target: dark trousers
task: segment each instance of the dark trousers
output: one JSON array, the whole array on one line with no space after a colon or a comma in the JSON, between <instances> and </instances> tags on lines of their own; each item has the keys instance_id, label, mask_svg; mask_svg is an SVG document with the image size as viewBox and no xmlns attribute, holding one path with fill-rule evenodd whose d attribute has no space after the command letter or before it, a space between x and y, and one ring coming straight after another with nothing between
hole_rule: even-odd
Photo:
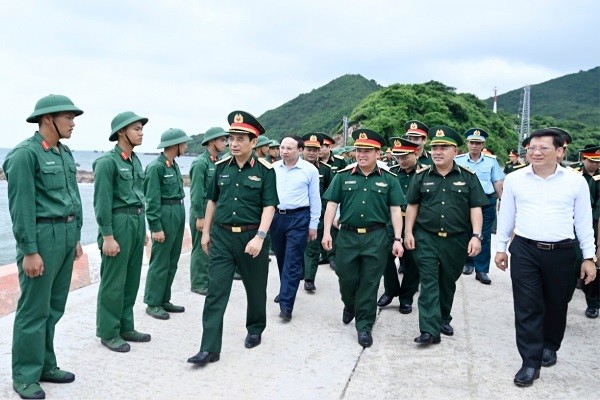
<instances>
[{"instance_id":1,"label":"dark trousers","mask_svg":"<svg viewBox=\"0 0 600 400\"><path fill-rule=\"evenodd\" d=\"M305 250L307 245L307 240L310 218L310 212L308 209L303 211L287 214L279 214L276 212L270 229L273 249L277 260L279 272L280 280L279 305L281 310L292 311L294 306L295 299L300 280L303 278L304 272L303 263Z\"/></svg>"},{"instance_id":2,"label":"dark trousers","mask_svg":"<svg viewBox=\"0 0 600 400\"><path fill-rule=\"evenodd\" d=\"M575 247L550 250L542 250L533 245L528 243L522 237L516 236L509 247L511 255L510 263L513 291L517 348L522 358L524 367L540 368L543 349L558 350L564 336L569 298L572 292L572 271L575 258Z\"/></svg>"},{"instance_id":3,"label":"dark trousers","mask_svg":"<svg viewBox=\"0 0 600 400\"><path fill-rule=\"evenodd\" d=\"M318 267L319 263L319 259L322 253L323 249L321 243L323 235L323 219L321 218L318 225L317 232L317 239L310 242L307 245L304 256L304 279L307 281L314 281L315 280Z\"/></svg>"},{"instance_id":4,"label":"dark trousers","mask_svg":"<svg viewBox=\"0 0 600 400\"><path fill-rule=\"evenodd\" d=\"M482 233L483 237L481 245L481 251L476 257L467 257L467 260L465 264L474 266L476 272L484 272L488 274L491 257L491 233L496 217L496 198L494 194L488 196L490 204L482 207L483 221Z\"/></svg>"}]
</instances>

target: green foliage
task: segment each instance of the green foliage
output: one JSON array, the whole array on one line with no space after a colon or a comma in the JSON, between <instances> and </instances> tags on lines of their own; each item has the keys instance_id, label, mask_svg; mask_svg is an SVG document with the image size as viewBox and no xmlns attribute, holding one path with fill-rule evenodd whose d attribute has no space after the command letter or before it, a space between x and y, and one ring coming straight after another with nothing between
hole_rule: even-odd
<instances>
[{"instance_id":1,"label":"green foliage","mask_svg":"<svg viewBox=\"0 0 600 400\"><path fill-rule=\"evenodd\" d=\"M194 140L188 143L188 154L193 155L202 153L205 151L205 147L201 144L204 137L204 133L196 135L191 135L190 137Z\"/></svg>"}]
</instances>

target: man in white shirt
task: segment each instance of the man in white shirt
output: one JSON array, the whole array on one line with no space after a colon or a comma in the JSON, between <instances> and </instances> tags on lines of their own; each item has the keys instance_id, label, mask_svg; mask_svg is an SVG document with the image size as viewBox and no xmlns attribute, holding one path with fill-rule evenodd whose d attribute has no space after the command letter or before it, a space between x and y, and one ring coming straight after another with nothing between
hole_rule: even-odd
<instances>
[{"instance_id":1,"label":"man in white shirt","mask_svg":"<svg viewBox=\"0 0 600 400\"><path fill-rule=\"evenodd\" d=\"M568 302L572 289L572 268L575 258L575 246L579 245L585 258L581 266L581 276L587 284L596 278L595 252L589 191L584 178L565 169L556 162L564 154L564 130L557 128L545 128L532 133L527 153L530 165L508 175L505 180L497 228L498 246L495 262L498 268L505 270L508 266L507 245L514 230L515 237L509 246L514 305L517 348L522 358L522 366L514 378L515 386L532 386L534 380L539 378L541 366L550 367L556 363L556 353L560 347L565 331ZM573 224L578 240L574 237Z\"/></svg>"},{"instance_id":2,"label":"man in white shirt","mask_svg":"<svg viewBox=\"0 0 600 400\"><path fill-rule=\"evenodd\" d=\"M321 212L321 200L319 190L319 173L316 167L310 163L300 158L300 154L304 147L304 141L299 136L286 136L280 143L280 155L282 159L273 164L277 180L277 191L280 202L276 210L271 229L272 246L274 250L278 265L280 278L280 291L278 297L280 308L280 318L286 322L291 320L296 295L300 280L304 277L303 258L308 241L316 240L317 234L317 229Z\"/></svg>"}]
</instances>

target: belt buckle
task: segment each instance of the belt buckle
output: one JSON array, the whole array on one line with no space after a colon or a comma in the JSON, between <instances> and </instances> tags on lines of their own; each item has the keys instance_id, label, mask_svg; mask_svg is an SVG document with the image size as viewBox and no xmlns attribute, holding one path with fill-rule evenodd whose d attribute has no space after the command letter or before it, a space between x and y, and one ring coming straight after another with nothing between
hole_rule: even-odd
<instances>
[{"instance_id":1,"label":"belt buckle","mask_svg":"<svg viewBox=\"0 0 600 400\"><path fill-rule=\"evenodd\" d=\"M357 233L362 234L363 234L367 233L367 229L365 228L358 228L356 229Z\"/></svg>"},{"instance_id":2,"label":"belt buckle","mask_svg":"<svg viewBox=\"0 0 600 400\"><path fill-rule=\"evenodd\" d=\"M67 222L69 222L69 223L73 221L75 218L74 216L70 215L67 217Z\"/></svg>"},{"instance_id":3,"label":"belt buckle","mask_svg":"<svg viewBox=\"0 0 600 400\"><path fill-rule=\"evenodd\" d=\"M279 214L285 215L286 213L287 215L287 210L277 209Z\"/></svg>"},{"instance_id":4,"label":"belt buckle","mask_svg":"<svg viewBox=\"0 0 600 400\"><path fill-rule=\"evenodd\" d=\"M443 238L447 237L448 233L447 235L447 232L439 232L436 234L440 237L445 237Z\"/></svg>"},{"instance_id":5,"label":"belt buckle","mask_svg":"<svg viewBox=\"0 0 600 400\"><path fill-rule=\"evenodd\" d=\"M547 250L552 250L554 246L554 245L550 243L538 242L537 241L536 246L538 249Z\"/></svg>"},{"instance_id":6,"label":"belt buckle","mask_svg":"<svg viewBox=\"0 0 600 400\"><path fill-rule=\"evenodd\" d=\"M240 233L242 232L241 227L237 227L233 226L231 228L231 232L236 233Z\"/></svg>"}]
</instances>

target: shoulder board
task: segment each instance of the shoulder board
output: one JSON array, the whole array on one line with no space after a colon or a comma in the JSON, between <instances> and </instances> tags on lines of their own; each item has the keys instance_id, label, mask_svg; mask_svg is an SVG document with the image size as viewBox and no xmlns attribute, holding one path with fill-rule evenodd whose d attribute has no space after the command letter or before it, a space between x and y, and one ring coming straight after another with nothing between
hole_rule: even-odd
<instances>
[{"instance_id":1,"label":"shoulder board","mask_svg":"<svg viewBox=\"0 0 600 400\"><path fill-rule=\"evenodd\" d=\"M332 168L331 165L328 164L320 160L319 159L319 164L325 166L329 168Z\"/></svg>"},{"instance_id":2,"label":"shoulder board","mask_svg":"<svg viewBox=\"0 0 600 400\"><path fill-rule=\"evenodd\" d=\"M579 168L580 167L574 168L570 167L572 166L568 166L564 169L566 169L572 172L579 174L583 173L582 172Z\"/></svg>"},{"instance_id":3,"label":"shoulder board","mask_svg":"<svg viewBox=\"0 0 600 400\"><path fill-rule=\"evenodd\" d=\"M468 155L468 153L462 153L464 154L460 154L456 156L454 157L457 158L463 157Z\"/></svg>"},{"instance_id":4,"label":"shoulder board","mask_svg":"<svg viewBox=\"0 0 600 400\"><path fill-rule=\"evenodd\" d=\"M356 165L351 165L353 164L346 166L345 168L337 171L337 173L343 172L345 171L349 171L353 169Z\"/></svg>"},{"instance_id":5,"label":"shoulder board","mask_svg":"<svg viewBox=\"0 0 600 400\"><path fill-rule=\"evenodd\" d=\"M382 171L384 171L389 174L395 177L398 175L394 173L389 170L388 170L381 168Z\"/></svg>"},{"instance_id":6,"label":"shoulder board","mask_svg":"<svg viewBox=\"0 0 600 400\"><path fill-rule=\"evenodd\" d=\"M395 164L391 166L389 166L390 169L399 167L399 164Z\"/></svg>"},{"instance_id":7,"label":"shoulder board","mask_svg":"<svg viewBox=\"0 0 600 400\"><path fill-rule=\"evenodd\" d=\"M505 161L505 165L506 163L507 165L511 163L511 162L512 161L509 160Z\"/></svg>"},{"instance_id":8,"label":"shoulder board","mask_svg":"<svg viewBox=\"0 0 600 400\"><path fill-rule=\"evenodd\" d=\"M334 158L337 158L341 160L345 160L343 159L345 158L339 155L334 155Z\"/></svg>"},{"instance_id":9,"label":"shoulder board","mask_svg":"<svg viewBox=\"0 0 600 400\"><path fill-rule=\"evenodd\" d=\"M273 165L268 161L263 158L259 158L258 160L260 164L261 164L265 167L269 169L272 169L273 167Z\"/></svg>"},{"instance_id":10,"label":"shoulder board","mask_svg":"<svg viewBox=\"0 0 600 400\"><path fill-rule=\"evenodd\" d=\"M521 168L526 166L526 164L518 164L514 166L513 169L513 170Z\"/></svg>"},{"instance_id":11,"label":"shoulder board","mask_svg":"<svg viewBox=\"0 0 600 400\"><path fill-rule=\"evenodd\" d=\"M591 178L595 181L600 181L600 174L596 175L595 175Z\"/></svg>"},{"instance_id":12,"label":"shoulder board","mask_svg":"<svg viewBox=\"0 0 600 400\"><path fill-rule=\"evenodd\" d=\"M465 167L461 165L459 165L459 169L460 168L472 174L476 174L474 173L476 172L467 167Z\"/></svg>"},{"instance_id":13,"label":"shoulder board","mask_svg":"<svg viewBox=\"0 0 600 400\"><path fill-rule=\"evenodd\" d=\"M225 161L229 161L233 156L230 155L230 156L224 158L216 162L215 165L218 165L225 162Z\"/></svg>"},{"instance_id":14,"label":"shoulder board","mask_svg":"<svg viewBox=\"0 0 600 400\"><path fill-rule=\"evenodd\" d=\"M484 157L487 157L495 159L498 157L495 155L488 154L484 154L483 153Z\"/></svg>"},{"instance_id":15,"label":"shoulder board","mask_svg":"<svg viewBox=\"0 0 600 400\"><path fill-rule=\"evenodd\" d=\"M419 174L430 169L431 167L431 165L424 165L424 166L416 171L416 174Z\"/></svg>"}]
</instances>

